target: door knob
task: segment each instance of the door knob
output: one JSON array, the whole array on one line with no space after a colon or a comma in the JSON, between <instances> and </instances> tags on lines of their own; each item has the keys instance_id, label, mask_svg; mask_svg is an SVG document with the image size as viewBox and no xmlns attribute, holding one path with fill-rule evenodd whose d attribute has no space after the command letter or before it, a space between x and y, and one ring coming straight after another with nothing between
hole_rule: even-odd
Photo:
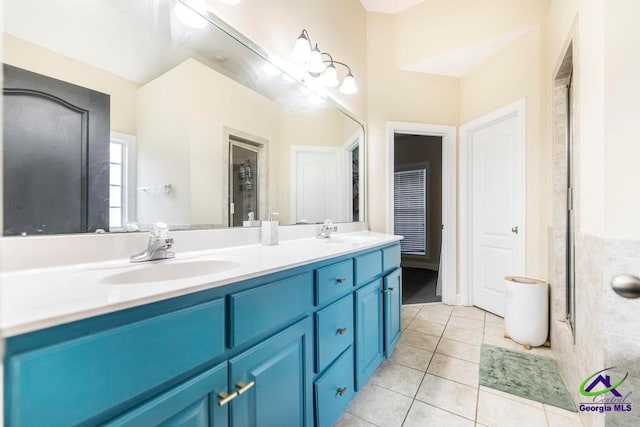
<instances>
[{"instance_id":1,"label":"door knob","mask_svg":"<svg viewBox=\"0 0 640 427\"><path fill-rule=\"evenodd\" d=\"M613 278L611 282L612 289L619 295L626 298L640 298L640 277L632 275L624 274L623 275L619 275Z\"/></svg>"},{"instance_id":2,"label":"door knob","mask_svg":"<svg viewBox=\"0 0 640 427\"><path fill-rule=\"evenodd\" d=\"M518 234L518 226L515 226L511 228L511 231L516 234Z\"/></svg>"}]
</instances>

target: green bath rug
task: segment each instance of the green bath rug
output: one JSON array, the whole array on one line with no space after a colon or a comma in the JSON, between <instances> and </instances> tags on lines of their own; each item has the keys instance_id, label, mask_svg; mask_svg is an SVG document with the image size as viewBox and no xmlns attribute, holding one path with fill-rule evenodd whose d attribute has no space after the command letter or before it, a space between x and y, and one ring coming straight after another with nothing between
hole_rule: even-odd
<instances>
[{"instance_id":1,"label":"green bath rug","mask_svg":"<svg viewBox=\"0 0 640 427\"><path fill-rule=\"evenodd\" d=\"M549 357L533 355L484 344L481 349L480 370L480 385L488 387L528 399L551 405L577 413L575 406L566 389L558 370L555 360Z\"/></svg>"}]
</instances>

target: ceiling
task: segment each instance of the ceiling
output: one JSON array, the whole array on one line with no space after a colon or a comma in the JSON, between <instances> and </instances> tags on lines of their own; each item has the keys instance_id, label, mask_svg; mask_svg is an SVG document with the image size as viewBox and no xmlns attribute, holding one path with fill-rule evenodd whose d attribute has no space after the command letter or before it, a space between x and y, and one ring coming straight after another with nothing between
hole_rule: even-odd
<instances>
[{"instance_id":1,"label":"ceiling","mask_svg":"<svg viewBox=\"0 0 640 427\"><path fill-rule=\"evenodd\" d=\"M474 44L426 58L418 62L401 68L402 70L432 74L461 77L521 37L529 31L531 27L519 29L515 31L501 34Z\"/></svg>"},{"instance_id":2,"label":"ceiling","mask_svg":"<svg viewBox=\"0 0 640 427\"><path fill-rule=\"evenodd\" d=\"M413 6L423 3L426 0L360 0L364 8L369 12L376 12L390 14L396 14L401 12Z\"/></svg>"}]
</instances>

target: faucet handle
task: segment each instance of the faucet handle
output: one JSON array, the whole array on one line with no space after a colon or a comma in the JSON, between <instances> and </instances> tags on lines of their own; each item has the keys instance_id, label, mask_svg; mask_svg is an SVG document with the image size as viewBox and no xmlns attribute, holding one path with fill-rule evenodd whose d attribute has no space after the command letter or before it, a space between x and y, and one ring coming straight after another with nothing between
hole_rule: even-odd
<instances>
[{"instance_id":1,"label":"faucet handle","mask_svg":"<svg viewBox=\"0 0 640 427\"><path fill-rule=\"evenodd\" d=\"M323 225L327 227L331 227L333 223L331 219L325 219Z\"/></svg>"}]
</instances>

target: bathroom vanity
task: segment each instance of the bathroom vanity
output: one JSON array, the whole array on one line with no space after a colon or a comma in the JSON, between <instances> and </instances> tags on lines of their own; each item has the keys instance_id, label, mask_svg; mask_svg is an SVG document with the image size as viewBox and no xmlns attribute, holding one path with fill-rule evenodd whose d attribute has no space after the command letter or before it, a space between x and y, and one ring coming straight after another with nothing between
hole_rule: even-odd
<instances>
[{"instance_id":1,"label":"bathroom vanity","mask_svg":"<svg viewBox=\"0 0 640 427\"><path fill-rule=\"evenodd\" d=\"M5 362L5 426L61 425L151 426L156 425L241 426L332 426L383 360L391 355L401 332L401 278L399 237L374 233L354 233L323 240L313 238L288 241L270 248L254 245L193 253L146 266L124 266L115 262L72 268L45 269L6 276L2 287L8 290L12 280L47 287L52 303L40 302L30 307L15 307L1 320L6 341ZM220 271L206 275L206 265L215 270L215 262L222 262ZM171 271L187 271L190 263L197 277ZM160 280L153 271L163 271L170 280ZM11 300L20 305L20 298L14 293ZM188 265L173 270L168 265Z\"/></svg>"}]
</instances>

